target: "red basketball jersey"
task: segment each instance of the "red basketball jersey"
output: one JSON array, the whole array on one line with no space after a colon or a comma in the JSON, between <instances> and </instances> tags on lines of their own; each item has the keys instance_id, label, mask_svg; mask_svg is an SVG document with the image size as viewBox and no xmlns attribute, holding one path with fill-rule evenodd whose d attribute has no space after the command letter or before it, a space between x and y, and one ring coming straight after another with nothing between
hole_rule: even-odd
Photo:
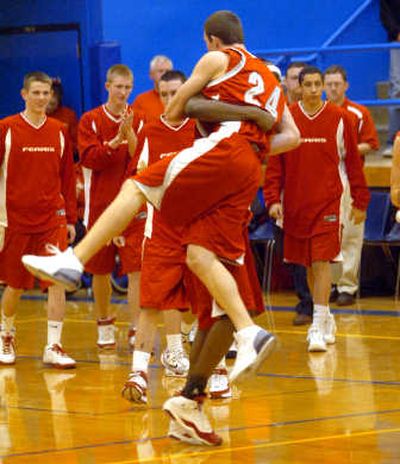
<instances>
[{"instance_id":1,"label":"red basketball jersey","mask_svg":"<svg viewBox=\"0 0 400 464\"><path fill-rule=\"evenodd\" d=\"M281 119L285 103L285 99L282 90L275 77L261 60L242 48L229 48L222 51L229 56L229 64L227 72L222 76L210 82L203 91L203 95L208 98L215 99L234 104L252 105L257 106L266 110L274 117L277 122ZM260 149L267 150L269 145L268 141L270 133L265 133L254 123L250 121L242 121L239 133L245 136L249 141L258 145Z\"/></svg>"}]
</instances>

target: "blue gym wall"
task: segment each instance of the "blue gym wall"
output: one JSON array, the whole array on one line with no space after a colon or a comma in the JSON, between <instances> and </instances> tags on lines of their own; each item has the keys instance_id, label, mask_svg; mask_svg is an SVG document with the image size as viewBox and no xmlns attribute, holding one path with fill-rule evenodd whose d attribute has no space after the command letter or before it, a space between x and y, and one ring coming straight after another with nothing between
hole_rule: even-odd
<instances>
[{"instance_id":1,"label":"blue gym wall","mask_svg":"<svg viewBox=\"0 0 400 464\"><path fill-rule=\"evenodd\" d=\"M229 9L239 14L243 21L248 49L253 50L272 48L319 46L332 35L335 31L365 0L310 0L298 2L287 0L258 2L249 0L222 0L218 1L202 0L151 0L139 2L130 0L20 0L0 0L0 28L16 26L47 24L78 23L81 31L84 92L84 109L89 109L101 100L100 83L104 81L104 72L107 50L101 49L100 58L93 60L92 48L99 43L120 44L122 61L133 68L135 75L135 94L150 88L152 84L148 76L148 61L156 54L167 54L173 59L176 67L189 73L197 59L206 51L202 39L202 25L205 18L216 9ZM362 55L330 55L320 64L324 67L336 61L348 67L351 85L350 96L356 99L375 98L375 81L387 79L388 53L370 53ZM334 44L385 42L387 37L379 22L378 0L373 0L371 4L349 29L336 40ZM1 89L5 90L7 79L21 79L21 76L0 76ZM65 83L66 96L71 95L76 83ZM108 48L117 56L115 47Z\"/></svg>"},{"instance_id":2,"label":"blue gym wall","mask_svg":"<svg viewBox=\"0 0 400 464\"><path fill-rule=\"evenodd\" d=\"M140 92L150 87L151 83L148 77L148 62L156 54L166 54L172 58L176 67L189 73L193 65L205 50L202 38L202 23L208 15L218 9L229 9L240 15L244 25L247 47L251 50L258 50L267 48L302 47L310 47L322 45L365 0L310 0L302 1L284 0L276 1L226 0L213 1L207 0L154 0L137 4L133 8L131 0L102 0L103 9L104 40L117 39L122 45L122 60L132 67L136 76L136 91ZM375 82L387 78L388 54L380 52L341 57L337 55L330 55L321 64L325 66L337 61L348 67L351 84L350 96L358 99L375 98ZM386 42L386 35L379 21L379 0L373 0L371 4L359 18L334 44Z\"/></svg>"}]
</instances>

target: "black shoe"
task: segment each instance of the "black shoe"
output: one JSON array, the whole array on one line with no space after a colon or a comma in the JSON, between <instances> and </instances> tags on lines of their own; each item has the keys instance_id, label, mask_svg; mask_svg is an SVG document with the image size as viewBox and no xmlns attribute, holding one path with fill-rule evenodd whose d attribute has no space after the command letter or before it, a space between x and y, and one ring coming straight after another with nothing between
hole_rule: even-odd
<instances>
[{"instance_id":1,"label":"black shoe","mask_svg":"<svg viewBox=\"0 0 400 464\"><path fill-rule=\"evenodd\" d=\"M333 285L331 288L331 290L329 300L330 303L333 303L337 301L339 294L339 293L337 289L336 285Z\"/></svg>"},{"instance_id":2,"label":"black shoe","mask_svg":"<svg viewBox=\"0 0 400 464\"><path fill-rule=\"evenodd\" d=\"M339 293L337 298L336 303L339 306L350 306L354 304L355 304L355 299L354 295L351 294L346 292L343 292Z\"/></svg>"},{"instance_id":3,"label":"black shoe","mask_svg":"<svg viewBox=\"0 0 400 464\"><path fill-rule=\"evenodd\" d=\"M293 325L297 326L311 324L312 322L312 316L308 315L309 314L297 313L293 320Z\"/></svg>"}]
</instances>

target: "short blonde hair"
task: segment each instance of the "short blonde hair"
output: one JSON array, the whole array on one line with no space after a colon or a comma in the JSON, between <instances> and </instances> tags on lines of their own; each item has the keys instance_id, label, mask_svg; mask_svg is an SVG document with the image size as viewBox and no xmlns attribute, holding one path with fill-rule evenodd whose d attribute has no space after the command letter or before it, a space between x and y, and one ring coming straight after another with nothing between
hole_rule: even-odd
<instances>
[{"instance_id":1,"label":"short blonde hair","mask_svg":"<svg viewBox=\"0 0 400 464\"><path fill-rule=\"evenodd\" d=\"M45 73L41 71L35 71L33 72L27 73L24 77L23 83L23 87L25 90L29 90L31 84L36 81L49 84L50 87L52 87L52 79Z\"/></svg>"},{"instance_id":2,"label":"short blonde hair","mask_svg":"<svg viewBox=\"0 0 400 464\"><path fill-rule=\"evenodd\" d=\"M116 75L132 79L133 81L133 73L131 69L127 66L123 64L115 64L109 68L107 72L106 77L107 82L111 82L114 76L115 75Z\"/></svg>"}]
</instances>

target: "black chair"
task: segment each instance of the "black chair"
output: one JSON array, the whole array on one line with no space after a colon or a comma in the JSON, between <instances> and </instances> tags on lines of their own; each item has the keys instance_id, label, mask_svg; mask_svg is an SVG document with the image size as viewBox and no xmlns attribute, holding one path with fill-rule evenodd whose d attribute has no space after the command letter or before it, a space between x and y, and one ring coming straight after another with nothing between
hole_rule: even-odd
<instances>
[{"instance_id":1,"label":"black chair","mask_svg":"<svg viewBox=\"0 0 400 464\"><path fill-rule=\"evenodd\" d=\"M396 267L396 263L393 257L390 247L396 244L393 240L389 240L388 228L390 225L390 219L391 207L390 194L387 192L371 191L371 197L367 212L367 216L365 224L363 247L367 247L372 246L381 248L386 258L389 261L394 271ZM396 289L396 296L398 292Z\"/></svg>"}]
</instances>

